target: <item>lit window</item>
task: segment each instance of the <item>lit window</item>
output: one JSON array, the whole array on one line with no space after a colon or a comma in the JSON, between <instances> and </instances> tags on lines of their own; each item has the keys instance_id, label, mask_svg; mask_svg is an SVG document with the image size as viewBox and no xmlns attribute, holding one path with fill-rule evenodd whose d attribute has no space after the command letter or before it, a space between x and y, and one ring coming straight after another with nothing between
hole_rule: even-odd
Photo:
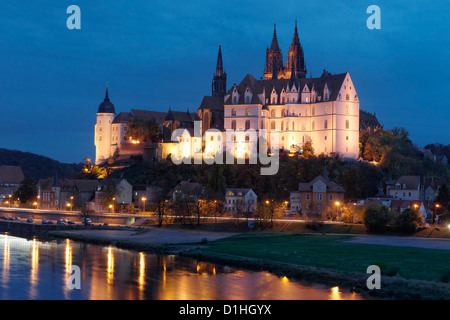
<instances>
[{"instance_id":1,"label":"lit window","mask_svg":"<svg viewBox=\"0 0 450 320\"><path fill-rule=\"evenodd\" d=\"M236 110L234 107L232 110L232 116L236 116Z\"/></svg>"},{"instance_id":2,"label":"lit window","mask_svg":"<svg viewBox=\"0 0 450 320\"><path fill-rule=\"evenodd\" d=\"M249 116L250 114L250 109L248 108L246 108L245 112L246 116Z\"/></svg>"}]
</instances>

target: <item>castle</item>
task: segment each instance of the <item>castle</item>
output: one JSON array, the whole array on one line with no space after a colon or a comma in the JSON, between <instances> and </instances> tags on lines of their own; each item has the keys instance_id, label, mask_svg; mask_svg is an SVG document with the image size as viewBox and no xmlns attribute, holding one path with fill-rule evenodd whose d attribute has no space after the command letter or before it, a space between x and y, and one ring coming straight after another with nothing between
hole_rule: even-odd
<instances>
[{"instance_id":1,"label":"castle","mask_svg":"<svg viewBox=\"0 0 450 320\"><path fill-rule=\"evenodd\" d=\"M145 154L146 150L154 150L157 158L164 158L181 153L191 155L202 153L206 156L222 151L224 147L230 140L226 141L225 134L227 130L234 130L233 142L242 146L232 149L236 158L248 157L253 138L246 134L246 130L266 130L269 134L278 133L279 140L276 146L270 145L286 152L300 150L306 142L311 142L316 154L338 153L347 158L358 158L359 150L359 138L360 112L358 95L349 73L332 74L324 70L319 78L306 77L307 72L296 21L292 42L287 53L287 63L283 64L283 56L279 47L275 24L271 46L266 49L266 60L263 76L259 80L248 73L239 84L235 84L227 90L227 75L224 71L221 46L219 49L216 68L213 78L211 95L204 97L196 113L174 111L162 112L133 109L129 112L116 113L107 89L105 98L98 108L95 130L96 164L100 164L110 159L120 159ZM143 121L152 119L162 127L159 141L140 141L127 136L131 118L137 118ZM206 133L202 139L194 136L194 121L201 121L201 133ZM183 134L175 141L171 141L171 134L177 129L182 129Z\"/></svg>"}]
</instances>

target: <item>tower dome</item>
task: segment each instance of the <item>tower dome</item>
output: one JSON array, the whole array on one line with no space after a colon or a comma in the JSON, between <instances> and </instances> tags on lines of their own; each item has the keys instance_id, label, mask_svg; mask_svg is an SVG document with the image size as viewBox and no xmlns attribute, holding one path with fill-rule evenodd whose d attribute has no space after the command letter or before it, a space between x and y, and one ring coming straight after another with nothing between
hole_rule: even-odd
<instances>
[{"instance_id":1,"label":"tower dome","mask_svg":"<svg viewBox=\"0 0 450 320\"><path fill-rule=\"evenodd\" d=\"M109 98L108 89L108 87L107 87L104 101L99 105L98 112L96 113L110 113L115 114L115 108L113 104L111 102Z\"/></svg>"}]
</instances>

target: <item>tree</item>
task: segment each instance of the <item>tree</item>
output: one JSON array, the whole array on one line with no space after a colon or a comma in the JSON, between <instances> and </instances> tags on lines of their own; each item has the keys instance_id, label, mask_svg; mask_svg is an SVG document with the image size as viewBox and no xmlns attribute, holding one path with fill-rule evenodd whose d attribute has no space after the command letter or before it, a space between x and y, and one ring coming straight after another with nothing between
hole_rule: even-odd
<instances>
[{"instance_id":1,"label":"tree","mask_svg":"<svg viewBox=\"0 0 450 320\"><path fill-rule=\"evenodd\" d=\"M155 142L159 140L160 136L160 125L156 121L156 120L152 118L146 121L136 117L131 117L128 123L128 130L125 136L127 139L136 141L148 141Z\"/></svg>"},{"instance_id":2,"label":"tree","mask_svg":"<svg viewBox=\"0 0 450 320\"><path fill-rule=\"evenodd\" d=\"M12 197L16 199L19 198L21 203L25 204L29 201L36 199L37 195L37 184L34 178L25 178L21 183L19 187L16 191Z\"/></svg>"},{"instance_id":3,"label":"tree","mask_svg":"<svg viewBox=\"0 0 450 320\"><path fill-rule=\"evenodd\" d=\"M412 233L416 231L418 227L422 224L422 219L420 214L419 211L411 208L408 208L401 212L396 220L395 226L397 230L403 233Z\"/></svg>"},{"instance_id":4,"label":"tree","mask_svg":"<svg viewBox=\"0 0 450 320\"><path fill-rule=\"evenodd\" d=\"M443 209L444 212L448 210L449 205L450 201L450 195L449 190L447 186L447 184L443 184L441 187L437 196L435 199L435 204L439 204Z\"/></svg>"},{"instance_id":5,"label":"tree","mask_svg":"<svg viewBox=\"0 0 450 320\"><path fill-rule=\"evenodd\" d=\"M371 204L365 209L363 221L367 231L377 233L381 233L385 232L389 220L388 213L389 209L385 206L377 204Z\"/></svg>"},{"instance_id":6,"label":"tree","mask_svg":"<svg viewBox=\"0 0 450 320\"><path fill-rule=\"evenodd\" d=\"M314 150L311 141L308 141L304 143L303 147L303 151L302 155L307 159L313 156L314 156Z\"/></svg>"}]
</instances>

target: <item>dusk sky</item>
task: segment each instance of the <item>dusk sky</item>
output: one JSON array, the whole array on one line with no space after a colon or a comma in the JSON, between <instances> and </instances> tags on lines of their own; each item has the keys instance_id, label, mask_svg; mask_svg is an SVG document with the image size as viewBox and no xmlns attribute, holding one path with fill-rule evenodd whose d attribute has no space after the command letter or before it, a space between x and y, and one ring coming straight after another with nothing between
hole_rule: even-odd
<instances>
[{"instance_id":1,"label":"dusk sky","mask_svg":"<svg viewBox=\"0 0 450 320\"><path fill-rule=\"evenodd\" d=\"M211 95L211 83L217 57L218 45L222 46L228 89L249 73L259 79L263 73L266 47L270 45L275 21L284 62L293 35L295 19L298 19L299 34L309 75L318 78L324 68L332 73L344 73L348 68L358 94L361 109L375 114L384 127L404 126L419 148L429 143L450 144L450 110L446 97L450 83L450 36L448 31L450 2L442 0L438 1L264 1L159 1L139 0L127 1L45 0L31 1L2 1L0 8L0 147L36 153L64 162L80 162L86 157L94 157L94 125L98 106L104 98L106 81L117 113L134 108L161 111L169 109L196 111L204 95ZM381 30L368 30L366 8L373 3L381 8ZM81 30L67 30L68 5L78 5L81 9Z\"/></svg>"}]
</instances>

